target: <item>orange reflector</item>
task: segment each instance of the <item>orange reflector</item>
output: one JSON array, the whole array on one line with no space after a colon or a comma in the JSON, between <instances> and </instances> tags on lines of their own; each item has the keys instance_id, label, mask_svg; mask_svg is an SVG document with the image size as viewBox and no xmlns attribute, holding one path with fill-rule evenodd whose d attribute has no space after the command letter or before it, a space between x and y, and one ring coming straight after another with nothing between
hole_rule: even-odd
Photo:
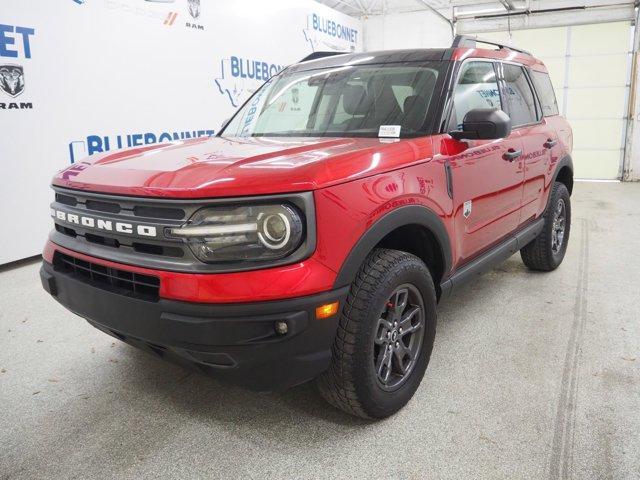
<instances>
[{"instance_id":1,"label":"orange reflector","mask_svg":"<svg viewBox=\"0 0 640 480\"><path fill-rule=\"evenodd\" d=\"M330 317L336 314L338 310L339 305L338 301L332 303L323 305L316 308L316 319L325 319Z\"/></svg>"}]
</instances>

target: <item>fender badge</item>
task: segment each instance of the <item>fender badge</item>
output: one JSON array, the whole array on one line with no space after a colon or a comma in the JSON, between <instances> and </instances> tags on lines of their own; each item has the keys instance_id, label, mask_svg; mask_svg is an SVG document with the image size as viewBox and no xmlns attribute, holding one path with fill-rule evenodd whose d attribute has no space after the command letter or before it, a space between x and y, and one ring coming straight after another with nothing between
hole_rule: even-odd
<instances>
[{"instance_id":1,"label":"fender badge","mask_svg":"<svg viewBox=\"0 0 640 480\"><path fill-rule=\"evenodd\" d=\"M466 201L465 201L463 205L463 215L465 219L470 217L472 210L472 201L470 200Z\"/></svg>"}]
</instances>

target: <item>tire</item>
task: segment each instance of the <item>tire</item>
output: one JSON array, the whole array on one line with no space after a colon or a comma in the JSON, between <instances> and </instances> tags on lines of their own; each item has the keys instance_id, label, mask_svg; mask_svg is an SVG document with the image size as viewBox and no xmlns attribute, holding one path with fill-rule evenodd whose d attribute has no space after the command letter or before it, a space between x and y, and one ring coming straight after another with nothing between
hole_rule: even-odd
<instances>
[{"instance_id":1,"label":"tire","mask_svg":"<svg viewBox=\"0 0 640 480\"><path fill-rule=\"evenodd\" d=\"M334 406L350 414L364 418L385 418L397 412L409 401L419 386L430 359L436 330L436 293L429 269L419 258L404 252L387 249L376 249L366 259L355 278L342 311L332 353L332 362L330 368L318 378L317 383L322 396Z\"/></svg>"},{"instance_id":2,"label":"tire","mask_svg":"<svg viewBox=\"0 0 640 480\"><path fill-rule=\"evenodd\" d=\"M544 227L537 237L530 243L520 250L521 257L524 263L529 269L537 271L553 271L563 262L569 239L571 223L571 212L570 195L565 185L559 182L555 182L551 191L549 204L544 214Z\"/></svg>"}]
</instances>

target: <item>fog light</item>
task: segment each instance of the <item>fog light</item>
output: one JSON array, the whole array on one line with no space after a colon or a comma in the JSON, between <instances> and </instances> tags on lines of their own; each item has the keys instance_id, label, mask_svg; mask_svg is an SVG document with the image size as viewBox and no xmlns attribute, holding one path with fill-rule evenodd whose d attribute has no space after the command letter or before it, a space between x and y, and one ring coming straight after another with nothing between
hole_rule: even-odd
<instances>
[{"instance_id":1,"label":"fog light","mask_svg":"<svg viewBox=\"0 0 640 480\"><path fill-rule=\"evenodd\" d=\"M288 331L288 326L286 322L284 321L279 321L275 322L275 330L277 334L281 335L285 335Z\"/></svg>"},{"instance_id":2,"label":"fog light","mask_svg":"<svg viewBox=\"0 0 640 480\"><path fill-rule=\"evenodd\" d=\"M325 319L330 317L336 314L338 310L339 305L338 301L331 303L322 305L316 308L316 319Z\"/></svg>"}]
</instances>

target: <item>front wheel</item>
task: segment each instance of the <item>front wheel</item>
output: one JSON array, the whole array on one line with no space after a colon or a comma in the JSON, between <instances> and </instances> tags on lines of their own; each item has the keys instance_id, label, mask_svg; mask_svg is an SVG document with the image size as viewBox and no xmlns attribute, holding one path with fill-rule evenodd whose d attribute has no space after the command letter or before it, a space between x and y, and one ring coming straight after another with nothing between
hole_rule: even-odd
<instances>
[{"instance_id":1,"label":"front wheel","mask_svg":"<svg viewBox=\"0 0 640 480\"><path fill-rule=\"evenodd\" d=\"M332 365L318 380L319 391L329 403L351 414L365 418L383 418L391 415L403 407L411 398L420 384L430 358L435 335L436 319L436 297L434 285L428 268L419 258L404 252L386 249L376 249L369 256L360 269L353 284L343 309L332 353Z\"/></svg>"},{"instance_id":2,"label":"front wheel","mask_svg":"<svg viewBox=\"0 0 640 480\"><path fill-rule=\"evenodd\" d=\"M551 271L557 268L563 261L568 243L571 224L571 212L570 195L565 185L559 182L555 182L550 195L550 201L544 216L544 227L538 236L530 243L520 250L522 260L528 268L538 271Z\"/></svg>"}]
</instances>

